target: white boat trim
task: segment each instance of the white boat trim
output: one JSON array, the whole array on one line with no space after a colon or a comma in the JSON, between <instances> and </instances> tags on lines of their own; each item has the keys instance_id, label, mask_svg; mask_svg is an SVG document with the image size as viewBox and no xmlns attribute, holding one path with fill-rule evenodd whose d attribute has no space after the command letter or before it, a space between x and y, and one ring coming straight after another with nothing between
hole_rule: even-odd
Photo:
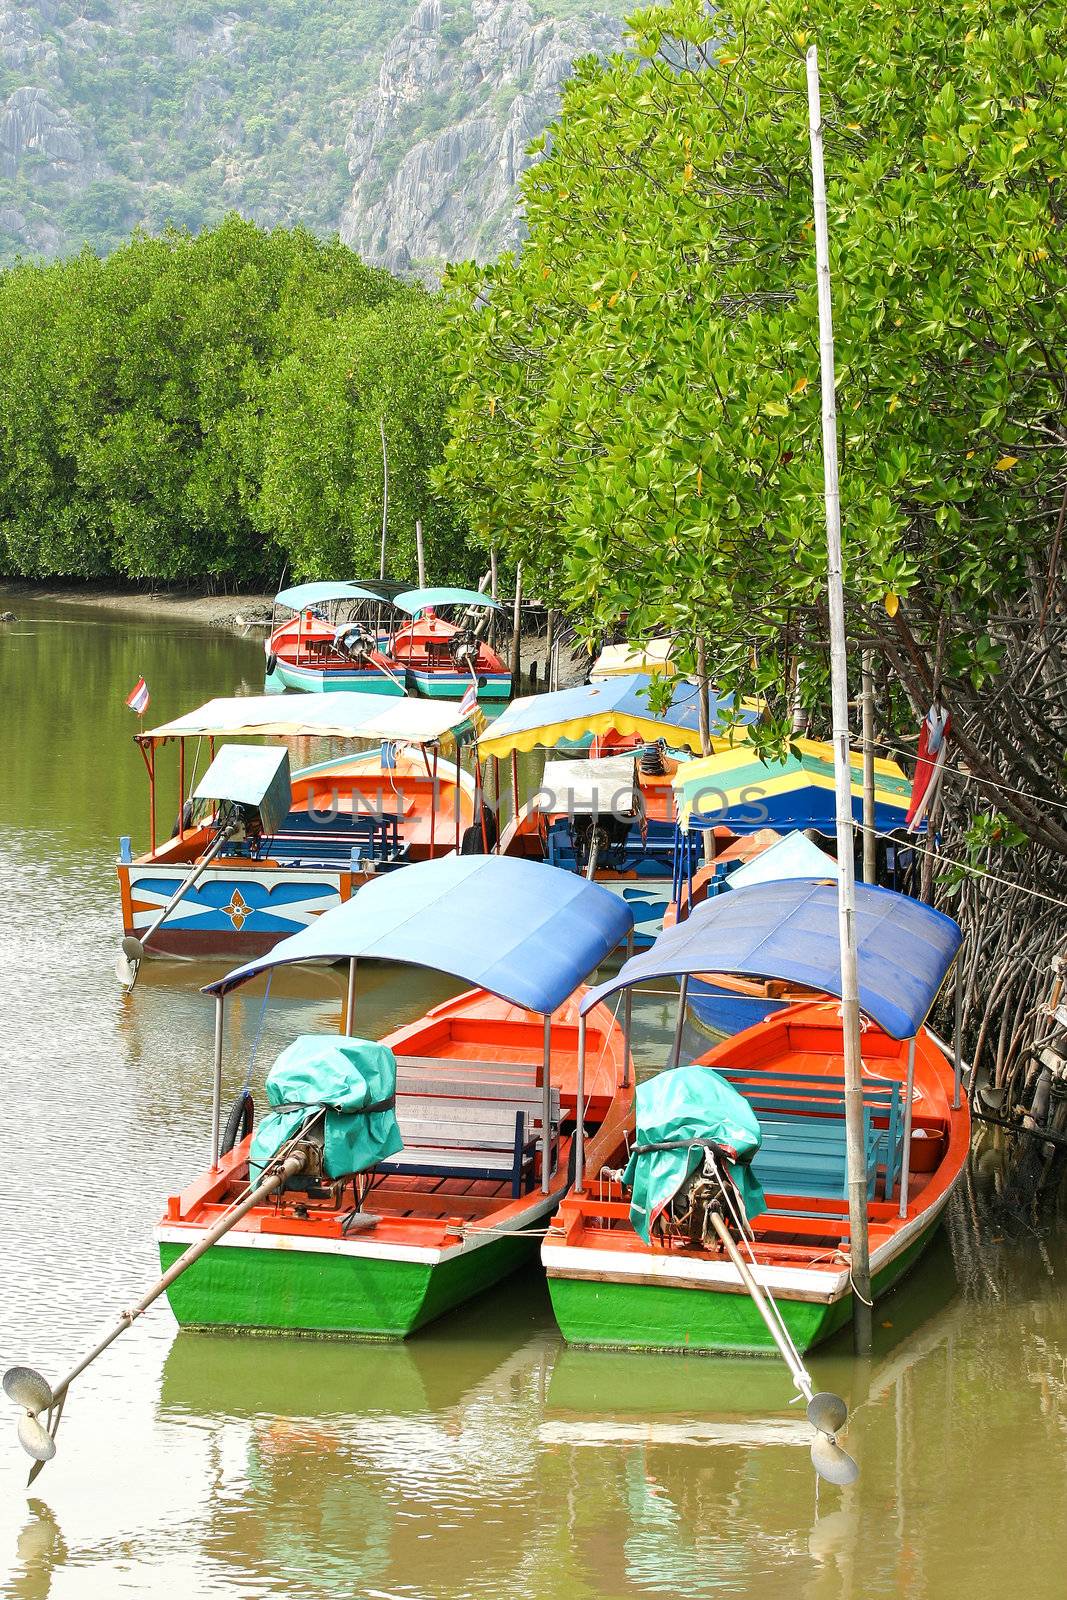
<instances>
[{"instance_id":1,"label":"white boat trim","mask_svg":"<svg viewBox=\"0 0 1067 1600\"><path fill-rule=\"evenodd\" d=\"M659 1251L626 1252L557 1244L546 1238L540 1256L548 1275L560 1278L592 1278L597 1280L656 1279L678 1288L743 1290L739 1274L728 1261L685 1258ZM816 1268L757 1266L753 1274L761 1285L785 1300L794 1297L831 1304L849 1293L849 1272L846 1265L837 1272ZM934 1226L955 1186L953 1182L932 1206L926 1207L871 1253L872 1277L885 1268L913 1242Z\"/></svg>"}]
</instances>

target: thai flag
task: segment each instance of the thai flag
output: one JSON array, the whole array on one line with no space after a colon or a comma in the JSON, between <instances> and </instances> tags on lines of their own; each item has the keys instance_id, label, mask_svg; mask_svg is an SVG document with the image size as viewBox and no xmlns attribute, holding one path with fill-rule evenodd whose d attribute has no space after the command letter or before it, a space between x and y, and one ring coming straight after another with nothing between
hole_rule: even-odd
<instances>
[{"instance_id":1,"label":"thai flag","mask_svg":"<svg viewBox=\"0 0 1067 1600\"><path fill-rule=\"evenodd\" d=\"M461 718L467 718L475 714L478 709L478 695L477 686L473 681L468 687L460 703L459 712Z\"/></svg>"},{"instance_id":2,"label":"thai flag","mask_svg":"<svg viewBox=\"0 0 1067 1600\"><path fill-rule=\"evenodd\" d=\"M145 679L141 676L134 688L126 698L126 705L140 716L144 713L150 702L150 694Z\"/></svg>"}]
</instances>

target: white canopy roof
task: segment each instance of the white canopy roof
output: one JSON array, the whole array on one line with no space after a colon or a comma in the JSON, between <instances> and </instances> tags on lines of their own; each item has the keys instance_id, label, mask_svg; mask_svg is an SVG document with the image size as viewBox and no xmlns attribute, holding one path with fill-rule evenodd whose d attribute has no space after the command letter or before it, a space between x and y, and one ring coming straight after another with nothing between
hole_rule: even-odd
<instances>
[{"instance_id":1,"label":"white canopy roof","mask_svg":"<svg viewBox=\"0 0 1067 1600\"><path fill-rule=\"evenodd\" d=\"M636 791L634 758L632 754L594 759L547 760L536 801L537 809L550 813L593 814L632 816L638 811L640 802Z\"/></svg>"},{"instance_id":2,"label":"white canopy roof","mask_svg":"<svg viewBox=\"0 0 1067 1600\"><path fill-rule=\"evenodd\" d=\"M325 737L430 743L464 726L467 719L460 715L458 703L342 692L317 695L272 695L213 699L198 709L146 732L145 739L236 736Z\"/></svg>"},{"instance_id":3,"label":"white canopy roof","mask_svg":"<svg viewBox=\"0 0 1067 1600\"><path fill-rule=\"evenodd\" d=\"M794 831L778 839L774 843L729 874L727 881L730 888L735 889L762 883L792 879L837 879L839 875L838 863L821 849L801 831Z\"/></svg>"}]
</instances>

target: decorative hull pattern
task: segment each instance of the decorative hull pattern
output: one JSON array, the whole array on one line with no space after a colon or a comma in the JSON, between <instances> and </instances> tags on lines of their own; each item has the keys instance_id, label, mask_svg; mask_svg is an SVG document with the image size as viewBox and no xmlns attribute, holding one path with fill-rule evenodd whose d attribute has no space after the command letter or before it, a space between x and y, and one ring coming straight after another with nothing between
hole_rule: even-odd
<instances>
[{"instance_id":1,"label":"decorative hull pattern","mask_svg":"<svg viewBox=\"0 0 1067 1600\"><path fill-rule=\"evenodd\" d=\"M152 940L151 950L161 955L248 958L265 952L280 940L299 931L324 912L348 899L366 876L347 870L286 868L275 870L226 864L208 871L180 902ZM189 866L118 864L125 932L141 937L185 878Z\"/></svg>"}]
</instances>

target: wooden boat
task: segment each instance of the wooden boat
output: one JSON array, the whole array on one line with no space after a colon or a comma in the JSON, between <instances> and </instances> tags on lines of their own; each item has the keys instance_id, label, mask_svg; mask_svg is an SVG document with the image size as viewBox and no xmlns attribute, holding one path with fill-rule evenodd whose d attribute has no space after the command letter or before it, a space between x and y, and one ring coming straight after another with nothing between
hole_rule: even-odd
<instances>
[{"instance_id":1,"label":"wooden boat","mask_svg":"<svg viewBox=\"0 0 1067 1600\"><path fill-rule=\"evenodd\" d=\"M611 1015L579 1022L581 982L625 935L631 919L624 906L604 890L547 867L493 857L450 857L369 885L357 899L215 984L220 1048L224 996L260 974L294 962L348 959L351 973L342 1047L363 1046L353 1036L357 960L388 960L441 970L478 985L382 1040L395 1074L395 1114L404 1146L366 1171L323 1174L259 1203L167 1290L174 1313L184 1326L401 1338L497 1281L537 1249L533 1230L556 1210L570 1182L580 1034L596 1068L583 1087L589 1153L614 1147L629 1116L633 1095L627 1042ZM171 1197L156 1233L164 1269L200 1238L248 1188L252 1134L245 1134L181 1194ZM220 1126L219 1060L217 1056L214 1127ZM245 1114L239 1095L231 1128Z\"/></svg>"},{"instance_id":2,"label":"wooden boat","mask_svg":"<svg viewBox=\"0 0 1067 1600\"><path fill-rule=\"evenodd\" d=\"M929 1241L966 1161L970 1136L969 1113L958 1075L922 1024L959 949L960 931L952 919L890 890L856 887L860 997L867 1021L862 1041L871 1265L875 1296L881 1297L902 1277ZM756 1281L772 1292L798 1350L809 1349L841 1327L851 1315L844 1129L842 1031L838 1003L825 999L788 1008L718 1046L696 1065L722 1075L749 1103L759 1119L763 1143L751 1166L767 1193L767 1211L752 1218ZM676 1223L677 1212L666 1207L645 1242L637 1230L619 1172L629 1152L625 1136L602 1162L583 1165L541 1250L556 1318L567 1341L583 1344L760 1353L775 1349L764 1324L717 1239L693 1238ZM800 881L751 887L710 901L582 1001L592 1007L644 980L673 974L685 980L700 970L771 973L791 983L803 972L818 989L840 993L835 886ZM676 1067L680 1028L667 1067Z\"/></svg>"},{"instance_id":3,"label":"wooden boat","mask_svg":"<svg viewBox=\"0 0 1067 1600\"><path fill-rule=\"evenodd\" d=\"M432 698L461 698L474 683L480 702L498 704L509 701L513 689L511 673L501 658L466 622L456 623L438 614L442 608L470 615L474 610L502 610L498 603L476 591L446 587L409 590L398 595L393 602L398 611L408 613L413 620L394 630L391 639L391 656L408 681L413 679L416 693Z\"/></svg>"},{"instance_id":4,"label":"wooden boat","mask_svg":"<svg viewBox=\"0 0 1067 1600\"><path fill-rule=\"evenodd\" d=\"M438 615L436 608L499 609L496 602L474 591L451 588L404 590L394 584L314 583L281 591L274 602L298 613L274 627L266 644L268 689L294 689L309 692L346 691L461 699L473 682L481 701L504 701L511 696L511 676L500 657L466 625L453 623Z\"/></svg>"},{"instance_id":5,"label":"wooden boat","mask_svg":"<svg viewBox=\"0 0 1067 1600\"><path fill-rule=\"evenodd\" d=\"M571 871L587 873L594 853L593 878L623 898L635 914L635 942L641 947L651 942L661 927L676 875L676 837L673 784L677 772L701 746L698 686L676 679L669 706L655 713L647 701L648 675L633 674L513 701L479 741L481 759L512 759L513 817L501 833L500 848L504 854L545 861ZM584 740L590 743L589 760L549 759L538 791L525 805L519 804L517 755L537 749L573 751ZM711 696L708 708L714 744L725 746L732 734L732 702ZM756 711L746 706L739 715L749 721Z\"/></svg>"},{"instance_id":6,"label":"wooden boat","mask_svg":"<svg viewBox=\"0 0 1067 1600\"><path fill-rule=\"evenodd\" d=\"M346 900L375 875L454 851L471 830L475 812L474 782L455 757L471 727L454 706L359 696L281 697L275 695L215 701L137 737L149 774L150 849L135 858L128 838L122 839L117 867L126 937L141 940L184 883L190 887L147 942L147 951L163 955L245 957L260 954ZM227 744L216 753L217 739L266 736L306 742L312 739L377 740L376 747L312 764L290 776L285 759L280 796L267 817L248 788L250 761L267 753ZM157 752L170 740L178 742L177 826L171 838L159 839L156 786ZM186 802L186 747L191 739L210 748L212 768L189 787L193 800ZM239 809L242 825L220 844L220 831Z\"/></svg>"}]
</instances>

